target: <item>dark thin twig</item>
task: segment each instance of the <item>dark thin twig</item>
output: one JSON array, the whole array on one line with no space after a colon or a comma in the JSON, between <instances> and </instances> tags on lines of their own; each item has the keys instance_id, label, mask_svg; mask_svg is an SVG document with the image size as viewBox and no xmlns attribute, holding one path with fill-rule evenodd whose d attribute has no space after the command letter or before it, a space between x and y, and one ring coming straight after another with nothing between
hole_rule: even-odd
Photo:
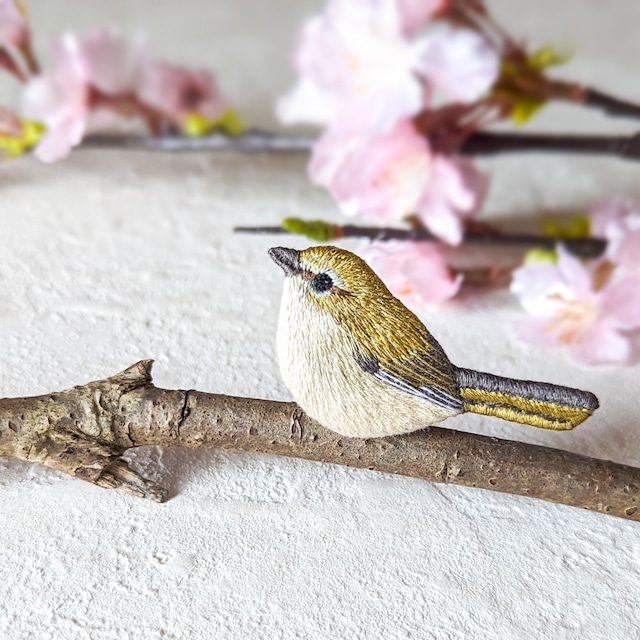
<instances>
[{"instance_id":1,"label":"dark thin twig","mask_svg":"<svg viewBox=\"0 0 640 640\"><path fill-rule=\"evenodd\" d=\"M640 118L640 105L634 104L614 97L592 88L585 88L584 93L583 106L592 107L602 110L609 115L623 117L636 118Z\"/></svg>"},{"instance_id":2,"label":"dark thin twig","mask_svg":"<svg viewBox=\"0 0 640 640\"><path fill-rule=\"evenodd\" d=\"M468 137L461 148L462 154L475 156L519 152L554 152L613 155L623 158L636 160L640 159L640 134L635 134L631 136L581 136L534 134L515 134L489 133L479 132Z\"/></svg>"},{"instance_id":3,"label":"dark thin twig","mask_svg":"<svg viewBox=\"0 0 640 640\"><path fill-rule=\"evenodd\" d=\"M315 137L288 135L251 130L239 136L231 136L221 133L214 133L206 136L191 138L176 136L151 137L122 135L111 135L89 136L81 145L85 148L137 150L177 152L225 151L242 152L309 152L315 141ZM550 152L612 155L633 160L640 160L640 134L629 136L599 136L493 133L480 132L470 135L459 150L466 155L477 156L521 152Z\"/></svg>"},{"instance_id":4,"label":"dark thin twig","mask_svg":"<svg viewBox=\"0 0 640 640\"><path fill-rule=\"evenodd\" d=\"M539 247L553 249L560 241L575 255L587 258L599 257L603 253L606 247L606 241L597 237L561 239L527 234L504 234L484 232L467 231L463 237L463 242L467 244L494 245L526 247ZM339 237L360 237L378 241L399 240L414 241L421 240L432 241L437 239L424 228L408 229L369 227L353 225L345 225L340 228ZM234 232L274 235L292 233L280 226L265 226L263 227L235 227Z\"/></svg>"}]
</instances>

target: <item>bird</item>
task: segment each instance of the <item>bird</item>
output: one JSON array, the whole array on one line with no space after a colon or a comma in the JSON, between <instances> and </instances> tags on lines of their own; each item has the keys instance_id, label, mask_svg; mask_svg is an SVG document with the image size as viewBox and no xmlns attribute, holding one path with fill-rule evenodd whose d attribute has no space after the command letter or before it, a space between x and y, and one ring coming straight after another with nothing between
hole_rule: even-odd
<instances>
[{"instance_id":1,"label":"bird","mask_svg":"<svg viewBox=\"0 0 640 640\"><path fill-rule=\"evenodd\" d=\"M300 250L282 247L269 248L269 256L284 270L285 278L277 328L276 345L281 376L296 402L305 413L323 426L347 437L374 438L410 433L465 412L493 416L517 423L555 430L570 430L588 418L599 406L596 396L589 392L553 384L508 378L453 365L441 346L415 314L393 295L366 262L354 253L334 246L322 245Z\"/></svg>"}]
</instances>

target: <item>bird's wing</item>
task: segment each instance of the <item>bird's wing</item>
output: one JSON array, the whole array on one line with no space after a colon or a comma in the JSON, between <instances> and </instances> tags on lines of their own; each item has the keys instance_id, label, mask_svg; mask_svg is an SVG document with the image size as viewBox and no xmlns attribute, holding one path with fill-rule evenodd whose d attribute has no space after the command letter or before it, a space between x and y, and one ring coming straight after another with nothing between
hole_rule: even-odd
<instances>
[{"instance_id":1,"label":"bird's wing","mask_svg":"<svg viewBox=\"0 0 640 640\"><path fill-rule=\"evenodd\" d=\"M356 359L360 367L365 371L385 383L399 390L428 400L442 407L462 411L463 405L453 371L453 367L444 354L440 349L430 349L430 353L423 351L414 353L406 358L388 359L382 362L374 356L359 354Z\"/></svg>"}]
</instances>

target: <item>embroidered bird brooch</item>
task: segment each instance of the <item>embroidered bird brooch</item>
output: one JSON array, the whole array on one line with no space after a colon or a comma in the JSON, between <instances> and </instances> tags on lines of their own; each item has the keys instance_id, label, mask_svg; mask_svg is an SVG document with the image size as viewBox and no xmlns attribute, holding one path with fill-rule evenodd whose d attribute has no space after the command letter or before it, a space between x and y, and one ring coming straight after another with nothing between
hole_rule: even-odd
<instances>
[{"instance_id":1,"label":"embroidered bird brooch","mask_svg":"<svg viewBox=\"0 0 640 640\"><path fill-rule=\"evenodd\" d=\"M598 408L598 400L592 393L557 385L501 377L453 365L440 345L418 318L392 295L380 279L362 259L349 251L330 246L318 246L304 250L276 247L269 250L270 256L286 273L277 334L277 348L281 375L299 406L311 417L326 427L348 437L380 437L411 432L464 412L472 412L547 429L566 430L579 425Z\"/></svg>"}]
</instances>

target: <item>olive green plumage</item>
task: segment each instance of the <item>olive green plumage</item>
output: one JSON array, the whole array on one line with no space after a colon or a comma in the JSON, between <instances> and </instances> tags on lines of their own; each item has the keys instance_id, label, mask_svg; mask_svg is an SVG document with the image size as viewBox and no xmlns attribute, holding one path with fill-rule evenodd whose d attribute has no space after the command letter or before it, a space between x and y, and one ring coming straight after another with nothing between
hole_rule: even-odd
<instances>
[{"instance_id":1,"label":"olive green plumage","mask_svg":"<svg viewBox=\"0 0 640 640\"><path fill-rule=\"evenodd\" d=\"M278 247L270 250L270 256L285 270L286 277L278 329L278 350L281 372L296 401L313 417L326 426L346 435L368 437L409 432L465 411L496 416L513 421L551 429L570 429L585 420L598 406L596 398L590 393L549 384L513 380L455 367L448 359L443 349L418 318L393 296L367 264L353 253L332 246L320 246L300 251Z\"/></svg>"}]
</instances>

